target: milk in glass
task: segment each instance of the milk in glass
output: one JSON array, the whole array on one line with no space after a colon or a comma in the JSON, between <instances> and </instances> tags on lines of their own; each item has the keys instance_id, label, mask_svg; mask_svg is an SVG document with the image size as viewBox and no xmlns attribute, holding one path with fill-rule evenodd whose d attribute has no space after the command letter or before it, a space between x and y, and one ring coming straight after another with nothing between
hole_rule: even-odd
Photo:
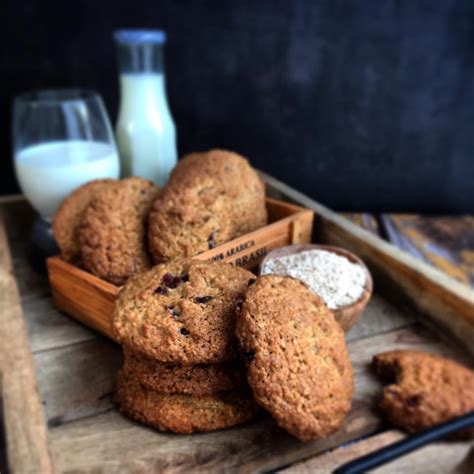
<instances>
[{"instance_id":1,"label":"milk in glass","mask_svg":"<svg viewBox=\"0 0 474 474\"><path fill-rule=\"evenodd\" d=\"M15 153L15 170L21 189L38 212L47 220L51 220L62 200L76 188L92 179L111 178L119 178L119 162L115 146L104 142L80 140L59 140L40 143L23 148Z\"/></svg>"}]
</instances>

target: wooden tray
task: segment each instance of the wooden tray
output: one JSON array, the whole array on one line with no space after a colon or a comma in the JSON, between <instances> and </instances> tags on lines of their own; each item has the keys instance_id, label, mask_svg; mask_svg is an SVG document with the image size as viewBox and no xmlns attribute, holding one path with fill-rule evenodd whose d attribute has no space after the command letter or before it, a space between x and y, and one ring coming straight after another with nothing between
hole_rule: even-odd
<instances>
[{"instance_id":1,"label":"wooden tray","mask_svg":"<svg viewBox=\"0 0 474 474\"><path fill-rule=\"evenodd\" d=\"M249 268L258 266L267 253L276 248L295 243L308 243L311 239L314 211L282 201L267 198L267 207L269 218L269 225L233 240L201 254L194 258L205 260L218 260ZM115 300L120 288L66 262L57 257L50 257L47 264L53 299L57 307L92 328L111 338L111 321Z\"/></svg>"},{"instance_id":2,"label":"wooden tray","mask_svg":"<svg viewBox=\"0 0 474 474\"><path fill-rule=\"evenodd\" d=\"M0 313L1 317L0 362L3 402L3 413L9 462L12 472L121 472L258 472L279 469L295 472L328 472L345 461L404 436L384 423L375 408L383 387L368 368L373 354L394 348L422 349L448 355L467 364L472 364L474 332L474 295L470 289L363 230L324 207L270 177L265 176L272 197L289 201L314 210L316 214L315 242L343 246L362 257L374 276L375 293L360 321L346 336L356 379L356 387L352 411L341 430L325 440L302 444L278 428L268 416L232 429L188 436L161 434L127 420L114 409L111 396L116 369L121 365L121 351L116 344L59 312L53 304L47 278L32 272L26 258L32 211L21 198L0 199ZM433 462L444 472L468 465L471 444L442 442L416 452L383 468L382 472L432 472Z\"/></svg>"}]
</instances>

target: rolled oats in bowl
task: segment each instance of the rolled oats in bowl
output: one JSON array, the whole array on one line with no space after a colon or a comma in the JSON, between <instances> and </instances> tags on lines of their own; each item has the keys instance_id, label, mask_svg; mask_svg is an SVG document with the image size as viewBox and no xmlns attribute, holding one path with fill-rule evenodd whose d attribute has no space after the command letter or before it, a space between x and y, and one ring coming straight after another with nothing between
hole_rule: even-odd
<instances>
[{"instance_id":1,"label":"rolled oats in bowl","mask_svg":"<svg viewBox=\"0 0 474 474\"><path fill-rule=\"evenodd\" d=\"M346 257L327 250L314 249L268 259L263 266L260 274L275 274L292 277L300 280L307 284L311 290L322 298L330 309L338 309L352 304L359 300L363 294L367 281L366 271L360 264L351 262Z\"/></svg>"}]
</instances>

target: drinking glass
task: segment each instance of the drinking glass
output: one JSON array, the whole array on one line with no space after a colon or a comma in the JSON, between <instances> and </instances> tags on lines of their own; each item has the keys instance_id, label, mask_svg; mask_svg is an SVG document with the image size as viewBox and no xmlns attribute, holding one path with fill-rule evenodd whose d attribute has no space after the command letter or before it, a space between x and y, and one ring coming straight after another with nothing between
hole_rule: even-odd
<instances>
[{"instance_id":1,"label":"drinking glass","mask_svg":"<svg viewBox=\"0 0 474 474\"><path fill-rule=\"evenodd\" d=\"M25 196L39 215L33 223L32 236L33 265L42 270L44 269L44 258L57 252L51 229L51 221L62 200L77 187L91 180L101 178L118 178L120 173L119 159L114 138L108 117L101 97L93 91L76 89L59 89L28 92L15 97L13 107L13 151L16 176L21 189Z\"/></svg>"},{"instance_id":2,"label":"drinking glass","mask_svg":"<svg viewBox=\"0 0 474 474\"><path fill-rule=\"evenodd\" d=\"M92 91L76 89L62 89L27 92L15 98L13 109L13 143L15 171L22 192L44 220L50 222L61 202L71 191L88 181L99 178L119 178L119 160L112 131L102 99L98 94Z\"/></svg>"}]
</instances>

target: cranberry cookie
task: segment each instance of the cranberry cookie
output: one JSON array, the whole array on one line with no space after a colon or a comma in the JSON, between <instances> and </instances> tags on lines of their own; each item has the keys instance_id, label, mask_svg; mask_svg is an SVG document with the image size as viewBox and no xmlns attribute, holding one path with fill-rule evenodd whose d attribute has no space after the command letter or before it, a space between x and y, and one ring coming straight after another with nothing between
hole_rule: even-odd
<instances>
[{"instance_id":1,"label":"cranberry cookie","mask_svg":"<svg viewBox=\"0 0 474 474\"><path fill-rule=\"evenodd\" d=\"M150 358L165 362L185 365L208 364L234 359L238 353L234 334L236 313L240 308L243 294L254 277L249 271L225 263L186 259L156 266L130 279L123 288L116 303L113 321L113 331L119 341L133 350L146 354Z\"/></svg>"},{"instance_id":2,"label":"cranberry cookie","mask_svg":"<svg viewBox=\"0 0 474 474\"><path fill-rule=\"evenodd\" d=\"M395 350L376 355L373 359L373 366L379 375L392 383L385 388L383 398L380 404L380 409L394 425L401 427L410 432L420 431L474 410L474 372L452 360L432 354L407 350ZM462 433L466 436L474 438L474 428Z\"/></svg>"},{"instance_id":3,"label":"cranberry cookie","mask_svg":"<svg viewBox=\"0 0 474 474\"><path fill-rule=\"evenodd\" d=\"M168 183L154 203L149 218L149 248L155 263L162 263L173 259L193 256L265 225L267 221L264 184L246 159L235 153L221 150L212 150L206 153L194 153L182 159L174 170Z\"/></svg>"}]
</instances>

